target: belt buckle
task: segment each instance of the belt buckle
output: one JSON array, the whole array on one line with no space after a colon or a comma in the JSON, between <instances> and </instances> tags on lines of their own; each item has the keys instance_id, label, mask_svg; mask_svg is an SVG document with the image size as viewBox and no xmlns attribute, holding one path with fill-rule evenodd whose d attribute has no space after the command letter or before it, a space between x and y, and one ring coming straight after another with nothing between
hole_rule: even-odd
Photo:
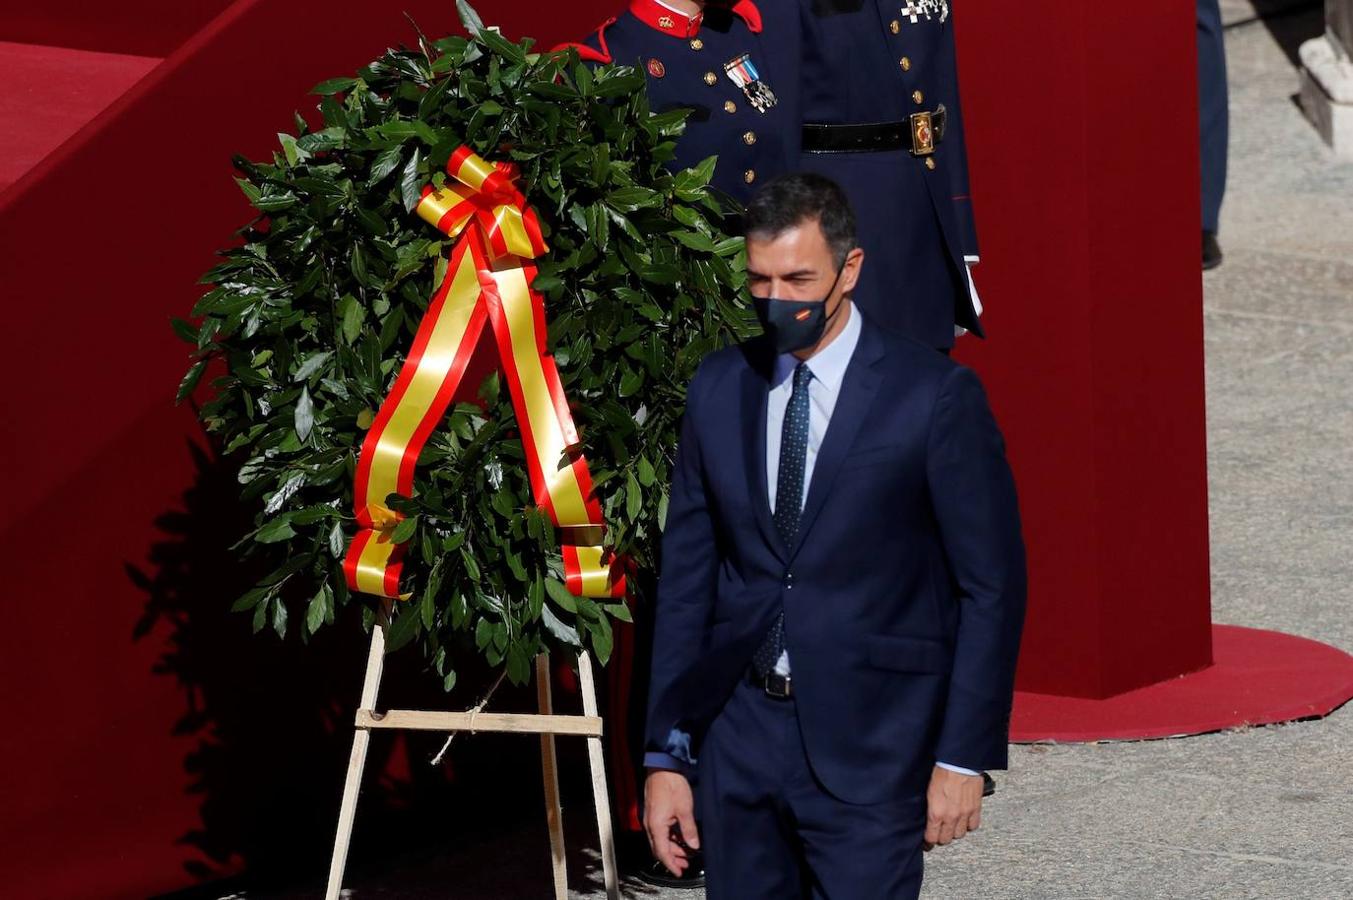
<instances>
[{"instance_id":1,"label":"belt buckle","mask_svg":"<svg viewBox=\"0 0 1353 900\"><path fill-rule=\"evenodd\" d=\"M935 151L935 145L932 113L927 111L910 114L910 128L912 148L911 152L913 156L925 156L932 155Z\"/></svg>"},{"instance_id":2,"label":"belt buckle","mask_svg":"<svg viewBox=\"0 0 1353 900\"><path fill-rule=\"evenodd\" d=\"M792 693L792 677L773 672L769 672L765 677L762 686L765 693L772 698L781 699L789 699Z\"/></svg>"}]
</instances>

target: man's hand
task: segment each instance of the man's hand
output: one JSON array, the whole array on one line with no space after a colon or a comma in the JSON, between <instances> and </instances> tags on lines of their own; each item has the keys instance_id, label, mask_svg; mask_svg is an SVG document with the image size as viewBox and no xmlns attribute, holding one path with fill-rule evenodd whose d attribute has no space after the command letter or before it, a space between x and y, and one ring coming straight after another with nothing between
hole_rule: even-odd
<instances>
[{"instance_id":1,"label":"man's hand","mask_svg":"<svg viewBox=\"0 0 1353 900\"><path fill-rule=\"evenodd\" d=\"M976 830L980 827L983 780L980 775L971 776L949 770L936 765L927 792L927 821L923 846L927 851L936 845L945 845L964 836L967 832Z\"/></svg>"},{"instance_id":2,"label":"man's hand","mask_svg":"<svg viewBox=\"0 0 1353 900\"><path fill-rule=\"evenodd\" d=\"M699 839L694 818L694 801L689 781L681 773L661 770L650 770L645 783L645 828L653 855L673 874L680 877L690 863L686 848L699 849ZM674 839L674 825L680 839Z\"/></svg>"}]
</instances>

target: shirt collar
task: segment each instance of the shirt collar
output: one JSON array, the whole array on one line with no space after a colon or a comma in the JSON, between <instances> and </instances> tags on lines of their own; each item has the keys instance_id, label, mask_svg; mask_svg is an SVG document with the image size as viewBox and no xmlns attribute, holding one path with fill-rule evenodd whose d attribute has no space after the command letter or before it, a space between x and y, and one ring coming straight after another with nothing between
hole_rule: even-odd
<instances>
[{"instance_id":1,"label":"shirt collar","mask_svg":"<svg viewBox=\"0 0 1353 900\"><path fill-rule=\"evenodd\" d=\"M842 331L834 340L806 362L815 380L820 382L833 393L839 392L844 376L859 340L862 328L860 311L852 303L849 312L849 317ZM787 380L800 360L790 352L777 356L772 381L772 387L777 386Z\"/></svg>"},{"instance_id":2,"label":"shirt collar","mask_svg":"<svg viewBox=\"0 0 1353 900\"><path fill-rule=\"evenodd\" d=\"M691 17L659 0L630 0L629 12L647 25L663 33L684 39L694 37L698 32L704 17L702 12ZM761 32L761 13L751 0L739 0L730 6L730 11L745 21L752 33Z\"/></svg>"}]
</instances>

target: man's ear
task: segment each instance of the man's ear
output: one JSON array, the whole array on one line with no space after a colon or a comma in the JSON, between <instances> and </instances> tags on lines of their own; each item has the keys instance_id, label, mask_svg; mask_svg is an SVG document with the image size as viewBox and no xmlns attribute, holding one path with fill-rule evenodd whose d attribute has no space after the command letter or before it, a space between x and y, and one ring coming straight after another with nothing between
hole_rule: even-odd
<instances>
[{"instance_id":1,"label":"man's ear","mask_svg":"<svg viewBox=\"0 0 1353 900\"><path fill-rule=\"evenodd\" d=\"M843 293L848 293L853 290L858 280L865 254L862 248L857 247L850 251L846 258L841 278Z\"/></svg>"}]
</instances>

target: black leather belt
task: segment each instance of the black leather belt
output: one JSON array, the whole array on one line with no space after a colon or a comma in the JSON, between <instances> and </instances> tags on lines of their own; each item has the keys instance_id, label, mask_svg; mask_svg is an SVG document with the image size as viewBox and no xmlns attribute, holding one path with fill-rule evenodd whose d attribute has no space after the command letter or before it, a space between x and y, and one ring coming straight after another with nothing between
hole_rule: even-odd
<instances>
[{"instance_id":1,"label":"black leather belt","mask_svg":"<svg viewBox=\"0 0 1353 900\"><path fill-rule=\"evenodd\" d=\"M793 696L792 681L792 676L782 675L772 671L762 676L749 669L748 677L751 684L763 690L766 695L775 699L786 700Z\"/></svg>"},{"instance_id":2,"label":"black leather belt","mask_svg":"<svg viewBox=\"0 0 1353 900\"><path fill-rule=\"evenodd\" d=\"M914 113L905 121L836 125L807 123L802 127L802 151L813 153L834 153L873 152L904 149L916 156L926 156L934 153L935 148L943 139L947 114L944 106L940 105L936 110Z\"/></svg>"}]
</instances>

